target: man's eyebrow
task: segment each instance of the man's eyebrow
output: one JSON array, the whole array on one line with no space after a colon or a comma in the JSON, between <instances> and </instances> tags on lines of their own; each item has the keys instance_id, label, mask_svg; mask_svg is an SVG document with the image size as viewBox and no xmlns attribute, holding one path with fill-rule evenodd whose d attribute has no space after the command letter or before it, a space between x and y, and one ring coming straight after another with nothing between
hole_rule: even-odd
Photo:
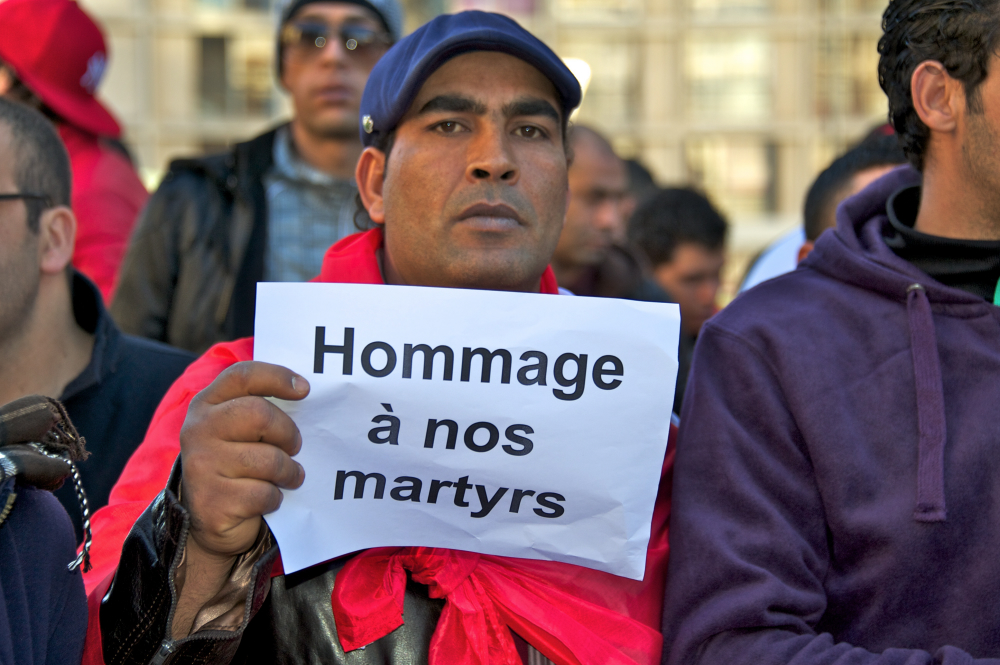
<instances>
[{"instance_id":1,"label":"man's eyebrow","mask_svg":"<svg viewBox=\"0 0 1000 665\"><path fill-rule=\"evenodd\" d=\"M486 105L481 102L469 98L452 95L440 95L428 101L419 111L418 115L436 112L469 113L477 115L485 115L487 111Z\"/></svg>"},{"instance_id":2,"label":"man's eyebrow","mask_svg":"<svg viewBox=\"0 0 1000 665\"><path fill-rule=\"evenodd\" d=\"M561 116L549 102L543 99L530 97L517 100L504 105L503 109L503 113L506 117L527 116L545 116L557 122L561 122Z\"/></svg>"}]
</instances>

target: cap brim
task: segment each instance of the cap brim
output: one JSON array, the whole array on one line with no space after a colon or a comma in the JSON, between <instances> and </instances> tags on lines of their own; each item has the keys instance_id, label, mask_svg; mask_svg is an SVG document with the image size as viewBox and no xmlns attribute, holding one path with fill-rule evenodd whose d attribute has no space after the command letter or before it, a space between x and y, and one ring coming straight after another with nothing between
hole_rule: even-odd
<instances>
[{"instance_id":1,"label":"cap brim","mask_svg":"<svg viewBox=\"0 0 1000 665\"><path fill-rule=\"evenodd\" d=\"M44 103L69 123L97 135L118 139L121 134L121 127L114 117L95 97L84 95L74 95L29 75L22 75L19 71L18 76Z\"/></svg>"}]
</instances>

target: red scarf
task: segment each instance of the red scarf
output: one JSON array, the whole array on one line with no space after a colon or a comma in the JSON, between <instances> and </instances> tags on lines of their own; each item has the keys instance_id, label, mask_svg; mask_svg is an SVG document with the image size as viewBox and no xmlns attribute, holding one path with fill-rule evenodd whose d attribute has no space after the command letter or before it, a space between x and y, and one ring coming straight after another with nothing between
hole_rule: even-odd
<instances>
[{"instance_id":1,"label":"red scarf","mask_svg":"<svg viewBox=\"0 0 1000 665\"><path fill-rule=\"evenodd\" d=\"M338 574L332 600L338 633L345 652L375 641L401 625L406 572L430 588L431 597L446 599L430 648L430 664L471 663L521 664L511 636L512 630L556 663L658 664L662 643L659 627L668 550L667 530L673 450L672 444L664 464L653 521L644 582L637 582L569 564L518 559L431 548L375 548L356 554ZM84 663L103 664L98 605L109 587L125 537L137 517L165 486L173 460L179 452L179 433L191 398L231 364L253 358L252 338L216 345L189 367L167 393L152 420L146 439L129 461L105 506L94 515L93 571L84 576L90 598L90 617ZM383 245L380 229L347 237L327 250L321 273L314 281L383 284L376 251ZM541 293L559 293L553 272L547 267L540 280ZM280 558L272 574L282 575Z\"/></svg>"}]
</instances>

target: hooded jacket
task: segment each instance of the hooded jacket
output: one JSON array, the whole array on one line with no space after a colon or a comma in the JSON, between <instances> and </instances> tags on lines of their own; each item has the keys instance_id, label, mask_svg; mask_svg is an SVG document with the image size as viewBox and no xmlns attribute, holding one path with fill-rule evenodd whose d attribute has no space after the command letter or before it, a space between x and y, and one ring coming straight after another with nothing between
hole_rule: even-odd
<instances>
[{"instance_id":1,"label":"hooded jacket","mask_svg":"<svg viewBox=\"0 0 1000 665\"><path fill-rule=\"evenodd\" d=\"M89 594L90 618L84 664L164 663L352 663L356 665L410 663L511 663L511 629L558 663L632 664L657 662L661 648L659 622L666 557L672 453L666 457L652 525L645 580L637 582L568 564L495 557L427 548L380 548L327 562L285 577L277 549L267 538L237 564L220 602L205 609L208 618L193 635L172 641L168 629L176 601L177 572L188 531L189 516L179 501L179 464L170 473L179 452L179 434L191 399L229 365L254 357L252 338L216 345L192 365L170 389L153 418L146 439L128 463L105 508L94 515L93 569L84 577ZM381 229L347 237L328 250L318 281L379 284L383 282L376 255L382 244ZM555 276L547 268L540 283L542 294L557 294Z\"/></svg>"},{"instance_id":2,"label":"hooded jacket","mask_svg":"<svg viewBox=\"0 0 1000 665\"><path fill-rule=\"evenodd\" d=\"M883 177L838 208L836 230L824 234L799 269L749 290L705 325L698 342L677 447L670 562L664 625L666 663L776 663L858 665L1000 663L1000 430L996 417L1000 400L1000 308L962 290L946 287L895 255L883 240L887 199L903 186L919 183L919 175L906 166Z\"/></svg>"}]
</instances>

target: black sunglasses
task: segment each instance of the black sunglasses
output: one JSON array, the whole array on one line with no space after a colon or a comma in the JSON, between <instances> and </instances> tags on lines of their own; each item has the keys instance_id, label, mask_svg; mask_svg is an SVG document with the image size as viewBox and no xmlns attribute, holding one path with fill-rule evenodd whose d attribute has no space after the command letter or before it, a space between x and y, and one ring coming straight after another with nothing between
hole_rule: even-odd
<instances>
[{"instance_id":1,"label":"black sunglasses","mask_svg":"<svg viewBox=\"0 0 1000 665\"><path fill-rule=\"evenodd\" d=\"M392 40L390 36L382 32L358 25L344 25L337 27L332 27L320 22L310 21L288 23L281 31L281 41L284 46L299 46L317 52L325 47L333 36L337 36L347 50L359 54L369 54L374 51L376 47L387 47L392 45Z\"/></svg>"},{"instance_id":2,"label":"black sunglasses","mask_svg":"<svg viewBox=\"0 0 1000 665\"><path fill-rule=\"evenodd\" d=\"M7 200L30 199L42 201L47 207L51 205L51 197L47 195L31 193L0 193L0 201Z\"/></svg>"}]
</instances>

